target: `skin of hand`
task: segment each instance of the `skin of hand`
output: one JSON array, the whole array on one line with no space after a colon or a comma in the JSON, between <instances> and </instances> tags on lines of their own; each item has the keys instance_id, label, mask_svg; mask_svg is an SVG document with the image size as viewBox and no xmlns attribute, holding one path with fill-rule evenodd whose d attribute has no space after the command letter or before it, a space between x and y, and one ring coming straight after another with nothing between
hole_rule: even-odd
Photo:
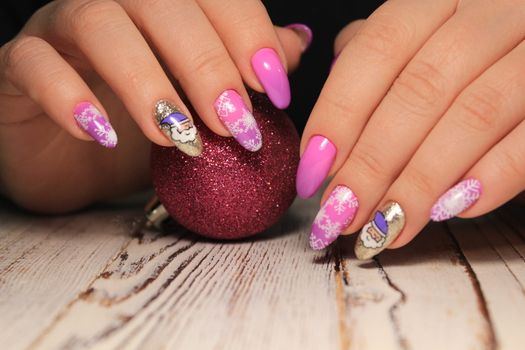
<instances>
[{"instance_id":1,"label":"skin of hand","mask_svg":"<svg viewBox=\"0 0 525 350\"><path fill-rule=\"evenodd\" d=\"M227 125L228 119L221 119L217 103L233 93L245 110L252 110L244 84L259 92L266 92L277 107L284 108L289 102L286 72L296 67L310 37L303 32L301 27L285 28L274 27L261 3L255 0L226 0L219 3L212 0L165 0L155 1L63 0L51 2L36 12L17 36L0 49L0 192L23 208L44 213L60 213L78 209L90 204L135 192L150 186L149 154L151 142L166 146L181 145L166 133L163 123L167 120L172 129L186 130L192 127L192 118L180 95L182 91L209 128L221 136L233 136ZM161 99L174 106L173 114L161 121L156 109ZM272 63L273 76L260 75L257 64ZM275 80L281 81L281 91L267 84Z\"/></svg>"},{"instance_id":2,"label":"skin of hand","mask_svg":"<svg viewBox=\"0 0 525 350\"><path fill-rule=\"evenodd\" d=\"M348 234L362 229L356 241L356 256L362 259L370 258L386 248L398 248L412 240L429 221L443 221L455 216L467 218L487 213L514 197L525 188L525 98L525 71L522 66L525 56L525 3L518 1L499 2L446 0L442 1L389 0L364 21L353 22L341 31L335 42L336 61L308 121L301 143L302 157L297 179L298 191L302 197L312 196L326 177L333 176L322 198L320 212L314 221L310 241L313 249L322 249L335 240L339 234Z\"/></svg>"}]
</instances>

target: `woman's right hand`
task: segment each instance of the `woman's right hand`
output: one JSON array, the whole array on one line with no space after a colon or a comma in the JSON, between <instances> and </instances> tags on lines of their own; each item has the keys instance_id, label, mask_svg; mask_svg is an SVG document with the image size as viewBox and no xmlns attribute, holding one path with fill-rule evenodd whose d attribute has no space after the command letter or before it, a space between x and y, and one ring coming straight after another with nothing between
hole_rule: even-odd
<instances>
[{"instance_id":1,"label":"woman's right hand","mask_svg":"<svg viewBox=\"0 0 525 350\"><path fill-rule=\"evenodd\" d=\"M178 83L196 111L210 129L222 136L233 135L247 150L256 151L261 145L260 134L250 112L251 106L243 82L254 90L266 93L277 107L285 108L291 100L286 70L297 66L307 38L297 25L293 29L274 28L264 6L258 0L156 0L64 0L52 2L37 11L18 35L0 49L0 190L22 206L36 211L63 212L137 190L149 184L149 141L164 146L176 145L182 151L193 156L200 154L202 146L188 109L173 86ZM86 141L94 139L104 147L98 147ZM118 132L119 148L107 150L116 146Z\"/></svg>"}]
</instances>

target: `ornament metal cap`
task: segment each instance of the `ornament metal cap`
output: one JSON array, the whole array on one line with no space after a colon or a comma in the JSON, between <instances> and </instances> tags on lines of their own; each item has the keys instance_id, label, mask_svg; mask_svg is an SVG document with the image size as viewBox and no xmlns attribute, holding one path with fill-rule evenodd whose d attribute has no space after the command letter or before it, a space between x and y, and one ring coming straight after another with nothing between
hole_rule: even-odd
<instances>
[{"instance_id":1,"label":"ornament metal cap","mask_svg":"<svg viewBox=\"0 0 525 350\"><path fill-rule=\"evenodd\" d=\"M169 214L159 200L157 196L153 196L150 200L146 205L144 210L145 212L145 216L147 221L145 226L149 228L154 227L160 229L163 222L168 218L169 218Z\"/></svg>"}]
</instances>

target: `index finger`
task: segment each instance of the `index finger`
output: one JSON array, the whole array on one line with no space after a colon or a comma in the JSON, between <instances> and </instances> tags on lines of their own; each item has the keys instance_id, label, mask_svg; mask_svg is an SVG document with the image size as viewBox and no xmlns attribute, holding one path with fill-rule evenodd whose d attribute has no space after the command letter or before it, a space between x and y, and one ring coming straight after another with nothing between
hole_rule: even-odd
<instances>
[{"instance_id":1,"label":"index finger","mask_svg":"<svg viewBox=\"0 0 525 350\"><path fill-rule=\"evenodd\" d=\"M312 196L328 174L335 172L345 161L369 118L407 62L412 58L427 39L455 12L457 0L435 1L392 0L380 7L362 26L342 51L335 64L306 125L301 144L302 156L297 179L297 190L299 195L304 198ZM318 150L317 143L308 142L315 135L325 138L336 154L332 162L324 163L322 169L312 170L322 150Z\"/></svg>"}]
</instances>

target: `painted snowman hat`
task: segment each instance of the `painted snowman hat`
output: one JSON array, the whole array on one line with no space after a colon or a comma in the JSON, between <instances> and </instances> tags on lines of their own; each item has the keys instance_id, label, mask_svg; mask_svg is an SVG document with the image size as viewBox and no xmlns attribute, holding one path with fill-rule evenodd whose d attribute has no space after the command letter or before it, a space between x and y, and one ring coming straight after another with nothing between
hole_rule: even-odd
<instances>
[{"instance_id":1,"label":"painted snowman hat","mask_svg":"<svg viewBox=\"0 0 525 350\"><path fill-rule=\"evenodd\" d=\"M189 120L184 114L178 113L172 113L167 117L161 120L160 124L179 125L189 122Z\"/></svg>"},{"instance_id":2,"label":"painted snowman hat","mask_svg":"<svg viewBox=\"0 0 525 350\"><path fill-rule=\"evenodd\" d=\"M379 211L378 210L375 214L374 218L372 221L372 225L376 230L379 233L383 236L386 236L388 232L388 225L387 221L386 221L383 213Z\"/></svg>"}]
</instances>

